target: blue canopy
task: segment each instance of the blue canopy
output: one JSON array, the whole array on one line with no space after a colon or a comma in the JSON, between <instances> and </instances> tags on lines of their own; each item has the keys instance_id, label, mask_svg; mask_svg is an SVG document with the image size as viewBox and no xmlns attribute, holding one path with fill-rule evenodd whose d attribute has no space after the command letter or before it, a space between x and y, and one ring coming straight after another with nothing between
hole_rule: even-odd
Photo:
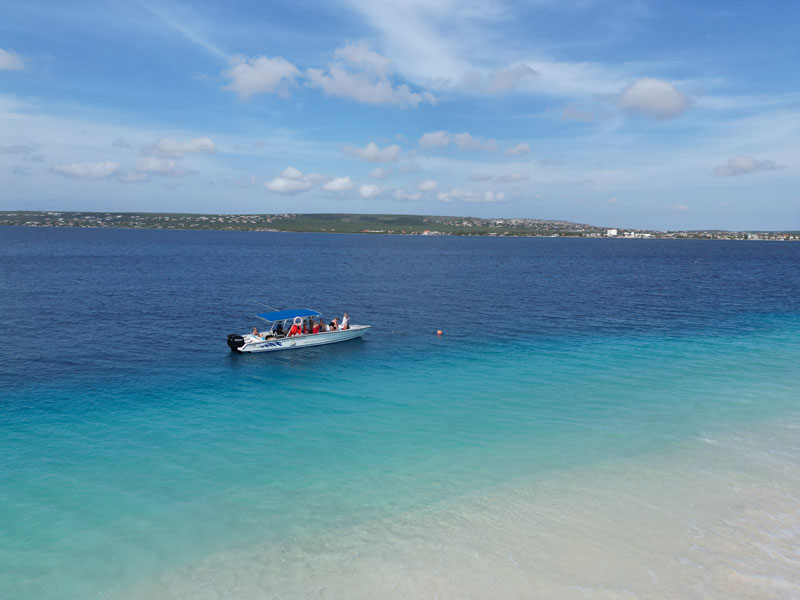
<instances>
[{"instance_id":1,"label":"blue canopy","mask_svg":"<svg viewBox=\"0 0 800 600\"><path fill-rule=\"evenodd\" d=\"M256 314L256 316L266 321L274 322L294 319L296 317L317 317L321 315L319 312L307 309L290 309L286 310Z\"/></svg>"}]
</instances>

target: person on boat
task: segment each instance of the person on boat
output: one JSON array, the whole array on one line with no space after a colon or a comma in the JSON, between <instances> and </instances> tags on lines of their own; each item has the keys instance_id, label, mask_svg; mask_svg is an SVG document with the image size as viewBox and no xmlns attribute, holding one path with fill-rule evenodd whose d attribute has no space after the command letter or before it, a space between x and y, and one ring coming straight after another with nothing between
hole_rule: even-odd
<instances>
[{"instance_id":1,"label":"person on boat","mask_svg":"<svg viewBox=\"0 0 800 600\"><path fill-rule=\"evenodd\" d=\"M338 331L339 327L338 324L338 320L335 318L330 322L329 327L329 331Z\"/></svg>"},{"instance_id":2,"label":"person on boat","mask_svg":"<svg viewBox=\"0 0 800 600\"><path fill-rule=\"evenodd\" d=\"M283 337L285 336L285 332L283 328L282 323L278 322L273 331L274 336L277 337Z\"/></svg>"},{"instance_id":3,"label":"person on boat","mask_svg":"<svg viewBox=\"0 0 800 600\"><path fill-rule=\"evenodd\" d=\"M345 330L349 329L349 317L347 312L345 312L341 322L340 330Z\"/></svg>"},{"instance_id":4,"label":"person on boat","mask_svg":"<svg viewBox=\"0 0 800 600\"><path fill-rule=\"evenodd\" d=\"M261 335L258 330L257 327L254 326L252 333L253 336L260 337Z\"/></svg>"},{"instance_id":5,"label":"person on boat","mask_svg":"<svg viewBox=\"0 0 800 600\"><path fill-rule=\"evenodd\" d=\"M309 333L308 324L306 320L303 320L302 325L302 333L305 334Z\"/></svg>"},{"instance_id":6,"label":"person on boat","mask_svg":"<svg viewBox=\"0 0 800 600\"><path fill-rule=\"evenodd\" d=\"M288 333L287 336L288 337L299 335L302 333L302 329L300 325L296 324L293 324Z\"/></svg>"},{"instance_id":7,"label":"person on boat","mask_svg":"<svg viewBox=\"0 0 800 600\"><path fill-rule=\"evenodd\" d=\"M318 321L312 321L312 328L311 333L314 334L318 334L320 330L320 324L322 324Z\"/></svg>"}]
</instances>

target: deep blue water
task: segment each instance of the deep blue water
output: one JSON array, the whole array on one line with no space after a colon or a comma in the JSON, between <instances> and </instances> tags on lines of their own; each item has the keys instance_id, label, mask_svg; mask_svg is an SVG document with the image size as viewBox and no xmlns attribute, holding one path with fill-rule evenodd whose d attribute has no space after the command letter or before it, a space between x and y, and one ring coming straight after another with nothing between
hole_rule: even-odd
<instances>
[{"instance_id":1,"label":"deep blue water","mask_svg":"<svg viewBox=\"0 0 800 600\"><path fill-rule=\"evenodd\" d=\"M268 233L0 228L0 589L0 598L108 597L173 565L187 564L239 544L285 540L423 507L517 478L544 478L560 469L655 451L708 431L798 412L797 386L800 373L800 244L692 241L466 238ZM282 308L306 307L373 326L364 339L332 346L251 356L231 354L225 343L226 333L250 331L263 308L255 299Z\"/></svg>"}]
</instances>

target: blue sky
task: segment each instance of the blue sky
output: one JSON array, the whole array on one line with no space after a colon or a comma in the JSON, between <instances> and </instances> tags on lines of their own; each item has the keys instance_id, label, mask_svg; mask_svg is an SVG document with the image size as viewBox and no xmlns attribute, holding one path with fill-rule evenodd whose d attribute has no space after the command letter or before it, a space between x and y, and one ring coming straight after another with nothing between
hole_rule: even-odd
<instances>
[{"instance_id":1,"label":"blue sky","mask_svg":"<svg viewBox=\"0 0 800 600\"><path fill-rule=\"evenodd\" d=\"M208 212L370 212L564 219L607 226L653 228L800 229L800 4L794 2L543 0L524 2L442 0L311 2L38 2L3 0L0 14L0 209Z\"/></svg>"}]
</instances>

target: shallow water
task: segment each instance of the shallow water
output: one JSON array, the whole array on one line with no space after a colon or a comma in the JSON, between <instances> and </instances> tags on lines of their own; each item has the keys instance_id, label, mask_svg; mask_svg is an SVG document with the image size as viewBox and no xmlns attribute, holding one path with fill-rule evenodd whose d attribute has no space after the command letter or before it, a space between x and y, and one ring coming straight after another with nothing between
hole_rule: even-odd
<instances>
[{"instance_id":1,"label":"shallow water","mask_svg":"<svg viewBox=\"0 0 800 600\"><path fill-rule=\"evenodd\" d=\"M0 424L0 596L17 598L136 597L528 597L533 591L544 597L795 597L800 591L797 501L800 350L800 246L788 243L399 237L260 233L0 228L0 293L2 350ZM240 356L227 351L226 333L250 330L261 307L250 300L350 313L354 322L374 325L363 340L293 352Z\"/></svg>"}]
</instances>

